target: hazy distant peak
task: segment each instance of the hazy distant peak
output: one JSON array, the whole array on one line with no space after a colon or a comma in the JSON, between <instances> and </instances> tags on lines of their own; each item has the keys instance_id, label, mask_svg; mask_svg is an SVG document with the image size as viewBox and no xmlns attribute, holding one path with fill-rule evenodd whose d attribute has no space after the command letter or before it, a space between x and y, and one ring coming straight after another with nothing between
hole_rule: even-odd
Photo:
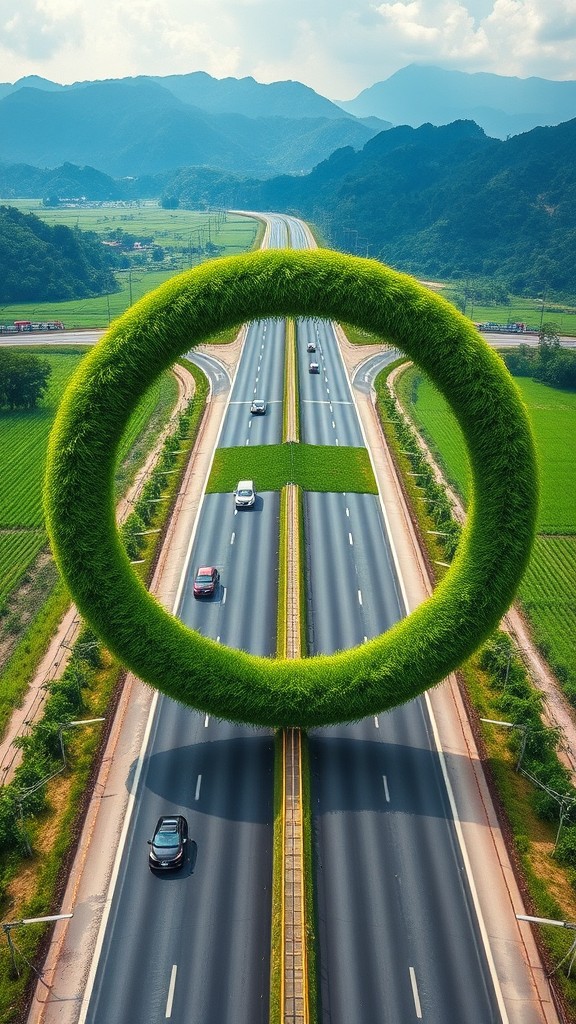
<instances>
[{"instance_id":1,"label":"hazy distant peak","mask_svg":"<svg viewBox=\"0 0 576 1024\"><path fill-rule=\"evenodd\" d=\"M409 124L415 127L426 122L440 126L460 119L475 119L489 135L504 138L544 125L556 125L576 116L576 81L554 81L533 77L525 79L482 72L471 73L445 69L431 65L411 64L397 71L387 79L362 91L355 99L341 103L342 108L359 117L378 116L397 124Z\"/></svg>"}]
</instances>

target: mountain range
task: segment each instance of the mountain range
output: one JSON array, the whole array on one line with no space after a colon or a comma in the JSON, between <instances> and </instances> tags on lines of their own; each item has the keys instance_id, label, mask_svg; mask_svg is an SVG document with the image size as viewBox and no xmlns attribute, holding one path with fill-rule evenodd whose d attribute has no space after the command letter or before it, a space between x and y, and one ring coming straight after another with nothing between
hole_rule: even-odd
<instances>
[{"instance_id":1,"label":"mountain range","mask_svg":"<svg viewBox=\"0 0 576 1024\"><path fill-rule=\"evenodd\" d=\"M384 122L358 119L296 82L261 86L253 80L213 79L200 73L155 81L146 77L62 87L42 81L16 83L0 100L0 126L5 164L0 164L0 196L59 198L83 196L93 200L160 198L167 203L199 210L210 206L291 212L319 224L326 244L378 258L409 273L446 278L468 276L503 277L515 292L574 294L573 268L576 262L576 119L532 129L504 140L490 136L472 119L391 127ZM541 122L550 116L546 95L563 96L555 111L568 112L575 82L543 83L531 78L522 84L536 90L529 98L506 99L509 116L522 117L522 105L540 98ZM424 83L420 73L437 71L411 66L404 78ZM512 79L470 75L465 78L504 82L502 105ZM285 102L291 102L293 117L287 117ZM457 102L466 105L465 89Z\"/></svg>"},{"instance_id":2,"label":"mountain range","mask_svg":"<svg viewBox=\"0 0 576 1024\"><path fill-rule=\"evenodd\" d=\"M188 166L209 167L262 179L282 173L305 174L336 150L350 145L359 151L373 136L395 125L447 124L455 120L474 120L490 136L502 138L524 132L536 126L557 124L576 116L576 81L555 82L537 78L521 79L481 73L471 74L412 64L360 93L355 99L337 104L295 80L261 85L251 77L217 79L203 72L159 77L137 77L61 85L33 75L13 83L0 84L0 132L3 162L54 168L66 163L87 165L116 178L156 174Z\"/></svg>"},{"instance_id":3,"label":"mountain range","mask_svg":"<svg viewBox=\"0 0 576 1024\"><path fill-rule=\"evenodd\" d=\"M144 77L60 86L42 79L24 79L12 86L0 86L0 134L4 161L51 168L66 162L87 164L115 177L151 174L189 165L212 166L263 177L283 171L303 174L341 145L361 146L388 124L375 118L365 122L338 107L299 83L290 82L261 86L252 79L219 81L201 73L156 80Z\"/></svg>"},{"instance_id":4,"label":"mountain range","mask_svg":"<svg viewBox=\"0 0 576 1024\"><path fill-rule=\"evenodd\" d=\"M378 134L357 151L351 145L337 150L306 175L281 175L266 179L248 178L215 168L190 167L139 178L114 179L92 169L66 164L50 172L23 165L0 168L0 196L33 196L83 195L92 200L161 198L170 204L197 210L212 207L279 211L299 215L318 224L325 244L363 255L375 256L396 268L419 275L443 278L471 276L506 279L514 293L574 295L573 267L576 263L576 123L575 119L557 126L537 128L504 141L490 138L472 121L457 121L445 126L400 126Z\"/></svg>"},{"instance_id":5,"label":"mountain range","mask_svg":"<svg viewBox=\"0 0 576 1024\"><path fill-rule=\"evenodd\" d=\"M413 64L398 71L387 79L363 90L354 100L339 103L346 110L360 117L375 116L388 119L396 125L405 124L417 127L427 122L438 126L462 119L473 120L490 136L502 139L528 131L537 126L552 126L576 117L576 81L554 81L533 77L523 79L480 72L470 73Z\"/></svg>"}]
</instances>

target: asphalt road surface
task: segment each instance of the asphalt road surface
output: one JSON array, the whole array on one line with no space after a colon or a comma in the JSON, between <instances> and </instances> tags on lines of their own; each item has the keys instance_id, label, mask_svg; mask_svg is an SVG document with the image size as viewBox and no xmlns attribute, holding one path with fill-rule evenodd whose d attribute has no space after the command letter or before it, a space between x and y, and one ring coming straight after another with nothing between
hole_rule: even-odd
<instances>
[{"instance_id":1,"label":"asphalt road surface","mask_svg":"<svg viewBox=\"0 0 576 1024\"><path fill-rule=\"evenodd\" d=\"M103 946L84 1020L97 1024L148 1024L166 1019L183 1024L264 1024L268 1021L272 828L273 739L270 732L218 722L161 697L148 744ZM322 1023L329 1024L404 1024L419 1019L440 1024L490 1024L501 1020L424 704L418 700L388 714L351 725L313 731L311 742ZM205 496L194 533L178 612L187 624L226 644L267 656L275 653L278 549L278 494L263 493L252 510L236 512L232 494ZM356 645L385 630L404 613L379 501L374 496L347 493L306 495L309 654ZM297 334L302 442L362 446L363 437L333 330L327 322L299 320ZM219 440L221 446L275 443L280 440L284 330L276 321L261 321L249 329ZM190 840L185 868L173 875L158 876L149 872L147 843L159 815L183 812L190 823ZM304 226L290 218L271 216L270 246L307 246ZM214 598L197 602L191 594L192 576L200 563L218 566L221 580ZM17 341L29 344L94 342L102 331L18 336ZM194 354L210 373L214 390L230 386L218 361ZM253 417L248 409L254 396L269 402L265 417ZM362 386L367 387L383 356L364 364ZM506 344L506 336L487 336L491 344ZM319 374L309 374L310 361L319 362ZM0 344L14 344L14 337L5 336Z\"/></svg>"},{"instance_id":2,"label":"asphalt road surface","mask_svg":"<svg viewBox=\"0 0 576 1024\"><path fill-rule=\"evenodd\" d=\"M160 699L137 795L133 824L113 898L113 905L86 1018L91 1024L150 1024L166 1017L179 1024L266 1024L269 1012L273 799L273 733L232 725L187 710L167 698ZM236 511L233 494L205 495L194 533L178 613L188 625L225 644L262 655L275 654L279 528L279 494L258 494L255 508ZM280 442L285 329L273 320L250 325L219 438L221 446ZM162 878L149 871L147 841L160 814L181 813L187 817L190 831L189 856L184 870ZM217 565L221 581L213 598L197 600L192 595L193 575L200 564ZM287 245L285 218L274 218L270 238L271 245ZM250 403L255 396L270 403L266 416L251 416ZM206 364L214 386L226 387L226 378L217 364Z\"/></svg>"},{"instance_id":3,"label":"asphalt road surface","mask_svg":"<svg viewBox=\"0 0 576 1024\"><path fill-rule=\"evenodd\" d=\"M423 701L417 700L386 715L345 726L312 731L311 753L320 965L321 1020L327 1024L393 1024L421 1019L439 1024L487 1024L501 1020L468 889L447 796ZM403 615L403 604L379 501L373 495L308 493L305 497L308 592L307 620L309 653L328 653L360 644L386 630ZM333 329L328 323L302 321L298 330L302 439L310 443L359 446L364 442ZM309 359L319 362L319 374L309 373ZM306 351L310 342L316 345L316 354Z\"/></svg>"}]
</instances>

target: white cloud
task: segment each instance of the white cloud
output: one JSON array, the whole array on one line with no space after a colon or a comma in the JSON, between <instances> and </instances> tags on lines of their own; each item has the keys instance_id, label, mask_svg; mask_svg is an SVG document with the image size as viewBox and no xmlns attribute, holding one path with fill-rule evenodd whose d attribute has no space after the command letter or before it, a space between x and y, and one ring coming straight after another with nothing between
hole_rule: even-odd
<instances>
[{"instance_id":1,"label":"white cloud","mask_svg":"<svg viewBox=\"0 0 576 1024\"><path fill-rule=\"evenodd\" d=\"M259 81L299 79L326 95L344 99L414 61L471 71L484 70L507 75L575 78L573 41L576 36L576 0L386 0L382 3L365 0L18 0L0 0L0 66L3 81L13 81L25 74L38 74L62 82L144 74L162 75L203 70L217 77L253 75Z\"/></svg>"},{"instance_id":2,"label":"white cloud","mask_svg":"<svg viewBox=\"0 0 576 1024\"><path fill-rule=\"evenodd\" d=\"M31 73L43 73L40 69L44 63L48 62L61 50L62 46L72 42L77 45L82 45L82 36L76 3L57 0L20 0L17 9L5 0L0 0L0 54L6 53L9 57L7 63L13 63L14 67L22 69L17 72L16 77Z\"/></svg>"}]
</instances>

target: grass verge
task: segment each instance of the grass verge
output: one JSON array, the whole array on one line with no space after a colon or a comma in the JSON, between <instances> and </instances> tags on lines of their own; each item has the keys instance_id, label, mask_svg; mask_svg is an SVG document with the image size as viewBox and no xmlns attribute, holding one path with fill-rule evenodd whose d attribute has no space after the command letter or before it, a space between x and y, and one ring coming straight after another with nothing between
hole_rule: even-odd
<instances>
[{"instance_id":1,"label":"grass verge","mask_svg":"<svg viewBox=\"0 0 576 1024\"><path fill-rule=\"evenodd\" d=\"M533 684L508 634L496 632L474 656L465 662L457 674L479 748L515 872L529 913L556 920L576 919L576 791L559 756L557 733L542 723L542 696ZM414 486L414 478L409 476L417 458L421 467L425 463L413 432L397 409L385 383L388 375L403 359L383 370L376 382L379 414L425 552L432 579L443 573L436 560L440 557L451 558L450 525L450 505L438 484L430 484L435 499L431 500L426 486L423 493ZM551 927L534 932L547 968L551 973L567 953L572 940L562 929ZM566 1020L576 1021L576 981L569 977L567 960L554 974L555 990L566 1011ZM559 824L558 794L575 803L563 824L563 834L555 847ZM518 728L507 730L482 725L481 718L512 722ZM526 735L526 748L518 771L522 739ZM442 528L438 535L428 533L432 526Z\"/></svg>"},{"instance_id":2,"label":"grass verge","mask_svg":"<svg viewBox=\"0 0 576 1024\"><path fill-rule=\"evenodd\" d=\"M94 777L104 748L105 736L101 729L77 730L66 740L67 766L63 771L56 723L68 722L79 714L107 715L107 728L112 720L111 708L118 698L123 672L121 666L96 644L87 643L86 630L77 643L64 677L51 683L46 708L53 701L55 718L48 724L46 709L44 718L35 725L25 744L25 756L14 783L0 789L0 915L12 919L56 913L71 859L75 852L87 803L88 784ZM154 503L147 525L159 532L145 536L140 554L144 561L139 568L147 579L151 578L172 507L176 498L200 426L208 391L208 382L198 367L184 361L197 383L195 395L187 411L180 416L175 433L167 439L157 465L141 495L142 507L136 506L135 515L145 514L147 487L159 488L164 501ZM40 961L47 947L49 933L45 926L24 928L18 936L20 977L13 978L8 947L0 947L0 1024L11 1024L23 1020L33 990L34 976L27 965L22 966L21 953L29 962ZM25 801L26 821L20 824L15 808L16 794L42 780L31 801ZM177 470L172 476L165 475L166 461ZM25 856L25 839L32 845L32 858ZM85 651L98 646L98 655L91 654L88 665ZM127 543L133 541L128 527Z\"/></svg>"},{"instance_id":3,"label":"grass verge","mask_svg":"<svg viewBox=\"0 0 576 1024\"><path fill-rule=\"evenodd\" d=\"M207 488L208 493L233 492L239 479L253 479L259 492L280 490L289 482L296 483L306 491L370 493L377 493L377 488L367 449L361 448L307 445L296 442L287 442L283 444L225 448L217 448Z\"/></svg>"},{"instance_id":4,"label":"grass verge","mask_svg":"<svg viewBox=\"0 0 576 1024\"><path fill-rule=\"evenodd\" d=\"M282 952L283 940L284 871L283 866L284 843L283 838L285 813L284 808L283 749L283 731L277 729L274 740L274 811L273 860L272 907L270 978L270 1001L269 1020L270 1024L283 1024L281 1013L283 958Z\"/></svg>"}]
</instances>

